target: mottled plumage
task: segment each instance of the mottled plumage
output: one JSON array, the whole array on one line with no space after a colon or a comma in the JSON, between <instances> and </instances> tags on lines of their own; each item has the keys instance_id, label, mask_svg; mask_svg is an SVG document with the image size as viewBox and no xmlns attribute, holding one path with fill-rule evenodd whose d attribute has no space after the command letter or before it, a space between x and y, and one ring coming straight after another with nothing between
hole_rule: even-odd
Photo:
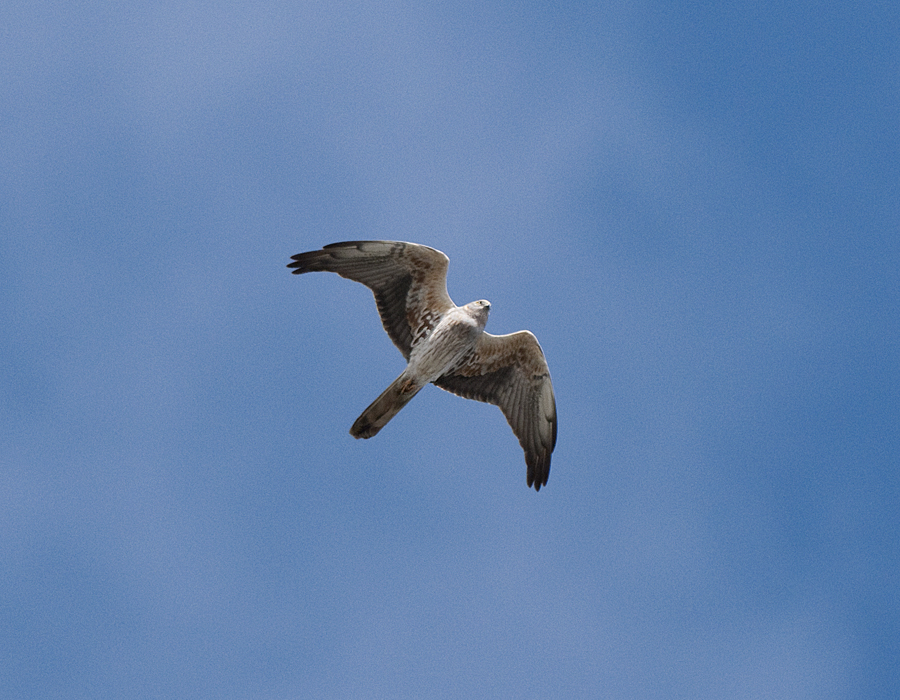
<instances>
[{"instance_id":1,"label":"mottled plumage","mask_svg":"<svg viewBox=\"0 0 900 700\"><path fill-rule=\"evenodd\" d=\"M557 431L555 400L547 363L536 338L529 330L496 337L484 331L491 305L483 299L457 308L446 291L447 255L430 247L404 242L378 241L356 241L327 245L321 250L294 255L288 267L296 274L314 271L330 271L363 284L372 289L385 330L408 361L406 369L359 417L349 432L356 438L371 438L429 382L463 397L497 405L503 412L525 452L528 485L539 491L547 482Z\"/></svg>"}]
</instances>

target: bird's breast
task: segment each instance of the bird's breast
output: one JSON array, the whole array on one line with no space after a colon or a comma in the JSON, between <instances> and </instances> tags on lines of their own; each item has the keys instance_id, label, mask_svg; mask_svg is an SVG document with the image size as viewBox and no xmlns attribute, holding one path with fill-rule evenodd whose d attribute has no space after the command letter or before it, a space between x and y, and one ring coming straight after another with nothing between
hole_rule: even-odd
<instances>
[{"instance_id":1,"label":"bird's breast","mask_svg":"<svg viewBox=\"0 0 900 700\"><path fill-rule=\"evenodd\" d=\"M465 315L450 312L440 321L430 334L414 346L411 352L407 371L423 383L434 381L456 365L475 345L482 331L477 322Z\"/></svg>"}]
</instances>

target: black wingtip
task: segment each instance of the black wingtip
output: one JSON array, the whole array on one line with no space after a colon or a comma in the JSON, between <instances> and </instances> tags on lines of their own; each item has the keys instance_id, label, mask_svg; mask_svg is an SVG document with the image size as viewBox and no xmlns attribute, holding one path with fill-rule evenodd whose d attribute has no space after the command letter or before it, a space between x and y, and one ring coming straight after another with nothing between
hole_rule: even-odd
<instances>
[{"instance_id":1,"label":"black wingtip","mask_svg":"<svg viewBox=\"0 0 900 700\"><path fill-rule=\"evenodd\" d=\"M527 485L529 488L533 486L536 492L539 492L542 486L546 486L549 476L550 466L548 462L546 465L539 463L527 464Z\"/></svg>"},{"instance_id":2,"label":"black wingtip","mask_svg":"<svg viewBox=\"0 0 900 700\"><path fill-rule=\"evenodd\" d=\"M302 253L291 256L292 262L285 267L292 268L292 274L301 274L308 271L308 254Z\"/></svg>"}]
</instances>

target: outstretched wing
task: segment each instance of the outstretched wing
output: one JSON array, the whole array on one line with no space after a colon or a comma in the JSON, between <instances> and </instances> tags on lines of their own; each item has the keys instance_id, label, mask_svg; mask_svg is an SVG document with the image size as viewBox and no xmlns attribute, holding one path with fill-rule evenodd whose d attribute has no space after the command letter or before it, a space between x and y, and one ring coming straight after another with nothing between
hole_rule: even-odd
<instances>
[{"instance_id":1,"label":"outstretched wing","mask_svg":"<svg viewBox=\"0 0 900 700\"><path fill-rule=\"evenodd\" d=\"M446 290L446 276L449 260L444 253L429 247L411 243L387 241L352 241L327 245L322 250L303 253L292 256L293 263L287 265L297 274L315 271L327 271L364 284L372 290L385 331L407 360L414 344L431 330L445 312L454 306Z\"/></svg>"},{"instance_id":2,"label":"outstretched wing","mask_svg":"<svg viewBox=\"0 0 900 700\"><path fill-rule=\"evenodd\" d=\"M557 422L555 399L548 367L539 343L530 331L521 331L516 333L499 336L483 333L473 353L461 367L433 382L439 387L464 397L497 405L502 410L525 453L527 469L527 484L538 490L547 483L552 453L556 444Z\"/></svg>"}]
</instances>

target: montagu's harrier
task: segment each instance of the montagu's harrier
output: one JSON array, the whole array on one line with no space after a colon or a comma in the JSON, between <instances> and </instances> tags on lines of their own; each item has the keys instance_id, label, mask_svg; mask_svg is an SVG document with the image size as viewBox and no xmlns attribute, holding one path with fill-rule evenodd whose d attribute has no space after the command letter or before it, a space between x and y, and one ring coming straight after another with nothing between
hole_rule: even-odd
<instances>
[{"instance_id":1,"label":"montagu's harrier","mask_svg":"<svg viewBox=\"0 0 900 700\"><path fill-rule=\"evenodd\" d=\"M547 482L557 435L557 420L554 394L547 363L536 337L529 331L497 336L484 332L491 304L483 299L460 307L455 306L446 289L447 256L436 249L411 243L384 241L358 241L329 244L321 250L292 255L293 274L325 270L364 284L373 291L384 328L409 363L405 370L358 418L349 432L356 438L374 437L428 382L460 396L497 405L501 409L524 450L527 467L527 484L539 491Z\"/></svg>"}]
</instances>

